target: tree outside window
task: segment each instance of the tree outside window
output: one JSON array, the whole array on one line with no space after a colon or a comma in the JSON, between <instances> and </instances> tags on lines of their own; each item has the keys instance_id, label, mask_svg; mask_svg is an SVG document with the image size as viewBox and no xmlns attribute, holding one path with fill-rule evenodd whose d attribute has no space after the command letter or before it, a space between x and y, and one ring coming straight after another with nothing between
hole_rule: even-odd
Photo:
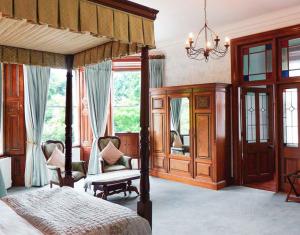
<instances>
[{"instance_id":1,"label":"tree outside window","mask_svg":"<svg viewBox=\"0 0 300 235\"><path fill-rule=\"evenodd\" d=\"M47 104L46 111L42 141L53 140L65 141L65 113L66 91L66 70L62 69L51 69L49 85ZM73 137L72 137L74 145L79 144L79 103L78 76L75 76L75 73L73 73Z\"/></svg>"},{"instance_id":2,"label":"tree outside window","mask_svg":"<svg viewBox=\"0 0 300 235\"><path fill-rule=\"evenodd\" d=\"M112 103L112 111L113 117L112 119L114 131L115 133L126 132L140 132L140 111L141 79L141 75L140 71L126 71L124 72L114 72L113 75Z\"/></svg>"}]
</instances>

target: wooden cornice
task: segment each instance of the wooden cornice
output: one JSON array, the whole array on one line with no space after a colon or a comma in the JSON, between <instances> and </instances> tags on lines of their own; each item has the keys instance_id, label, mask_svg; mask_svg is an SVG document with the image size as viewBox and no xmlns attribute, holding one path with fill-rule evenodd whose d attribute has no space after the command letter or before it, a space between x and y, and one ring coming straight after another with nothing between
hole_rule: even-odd
<instances>
[{"instance_id":1,"label":"wooden cornice","mask_svg":"<svg viewBox=\"0 0 300 235\"><path fill-rule=\"evenodd\" d=\"M155 9L144 6L127 0L88 0L91 2L97 3L102 5L116 9L130 13L136 15L140 16L153 20L155 20L157 15L159 11Z\"/></svg>"}]
</instances>

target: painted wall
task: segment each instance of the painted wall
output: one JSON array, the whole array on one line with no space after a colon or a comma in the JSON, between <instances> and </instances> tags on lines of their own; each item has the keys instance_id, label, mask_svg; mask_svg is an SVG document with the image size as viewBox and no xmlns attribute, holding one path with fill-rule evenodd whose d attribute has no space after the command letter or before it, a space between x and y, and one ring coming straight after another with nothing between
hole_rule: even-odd
<instances>
[{"instance_id":1,"label":"painted wall","mask_svg":"<svg viewBox=\"0 0 300 235\"><path fill-rule=\"evenodd\" d=\"M169 86L193 84L210 83L216 82L231 83L230 53L225 57L218 60L211 60L207 63L203 61L195 61L187 58L185 49L184 49L186 37L191 29L187 29L187 34L182 36L182 38L177 38L171 42L157 42L157 50L153 53L162 53L166 55L165 72L165 86ZM225 35L231 38L235 38L248 35L298 24L300 24L300 6L299 6L264 15L251 19L249 19L214 30L219 33L220 38L223 39Z\"/></svg>"}]
</instances>

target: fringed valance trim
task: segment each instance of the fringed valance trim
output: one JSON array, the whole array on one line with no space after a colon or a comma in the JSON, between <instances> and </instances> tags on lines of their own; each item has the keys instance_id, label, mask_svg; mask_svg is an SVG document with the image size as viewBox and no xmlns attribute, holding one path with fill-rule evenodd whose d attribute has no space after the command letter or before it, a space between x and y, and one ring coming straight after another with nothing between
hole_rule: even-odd
<instances>
[{"instance_id":1,"label":"fringed valance trim","mask_svg":"<svg viewBox=\"0 0 300 235\"><path fill-rule=\"evenodd\" d=\"M119 41L123 43L134 44L138 44L144 46L155 47L154 32L154 21L146 18L115 9L114 9L91 2L87 0L0 0L0 15L2 12L2 16L17 19L25 19L30 22L37 24L46 25L60 29L67 29L74 32L83 33L88 33L97 37L106 37L114 41Z\"/></svg>"},{"instance_id":2,"label":"fringed valance trim","mask_svg":"<svg viewBox=\"0 0 300 235\"><path fill-rule=\"evenodd\" d=\"M65 56L60 54L51 53L25 49L5 46L0 46L0 62L4 63L17 64L35 65L44 66L55 68L65 68Z\"/></svg>"},{"instance_id":3,"label":"fringed valance trim","mask_svg":"<svg viewBox=\"0 0 300 235\"><path fill-rule=\"evenodd\" d=\"M141 51L141 47L136 44L129 44L118 42L109 42L104 44L85 51L75 54L74 61L74 68L84 67L84 66L92 64L96 64L102 62L106 60L115 59L127 56L133 54L140 53Z\"/></svg>"}]
</instances>

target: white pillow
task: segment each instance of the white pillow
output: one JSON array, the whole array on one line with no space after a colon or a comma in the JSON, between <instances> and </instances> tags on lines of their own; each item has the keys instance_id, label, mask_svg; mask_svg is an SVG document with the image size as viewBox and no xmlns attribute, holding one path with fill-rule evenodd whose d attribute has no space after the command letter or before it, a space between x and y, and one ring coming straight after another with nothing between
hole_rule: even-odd
<instances>
[{"instance_id":1,"label":"white pillow","mask_svg":"<svg viewBox=\"0 0 300 235\"><path fill-rule=\"evenodd\" d=\"M63 173L65 170L65 156L56 146L55 148L47 162L48 165L59 167Z\"/></svg>"},{"instance_id":2,"label":"white pillow","mask_svg":"<svg viewBox=\"0 0 300 235\"><path fill-rule=\"evenodd\" d=\"M120 158L120 157L124 155L123 153L116 148L114 144L110 141L104 149L100 152L100 156L110 165L112 165L116 163Z\"/></svg>"}]
</instances>

